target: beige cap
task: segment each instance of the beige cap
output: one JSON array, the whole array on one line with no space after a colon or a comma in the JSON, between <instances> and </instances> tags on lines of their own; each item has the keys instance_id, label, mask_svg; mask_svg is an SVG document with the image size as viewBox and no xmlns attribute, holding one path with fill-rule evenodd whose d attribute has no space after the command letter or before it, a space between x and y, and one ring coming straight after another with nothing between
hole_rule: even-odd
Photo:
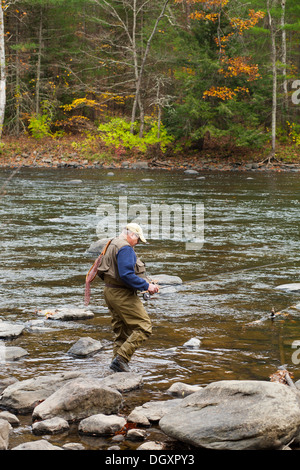
<instances>
[{"instance_id":1,"label":"beige cap","mask_svg":"<svg viewBox=\"0 0 300 470\"><path fill-rule=\"evenodd\" d=\"M130 223L126 225L126 229L130 231L139 236L141 242L146 243L147 243L146 239L144 237L142 229L137 223Z\"/></svg>"}]
</instances>

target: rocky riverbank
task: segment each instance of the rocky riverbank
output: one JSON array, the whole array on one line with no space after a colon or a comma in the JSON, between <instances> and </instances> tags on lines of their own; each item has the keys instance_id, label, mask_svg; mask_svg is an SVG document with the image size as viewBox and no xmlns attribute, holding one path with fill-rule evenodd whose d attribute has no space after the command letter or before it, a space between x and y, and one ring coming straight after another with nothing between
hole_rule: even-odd
<instances>
[{"instance_id":1,"label":"rocky riverbank","mask_svg":"<svg viewBox=\"0 0 300 470\"><path fill-rule=\"evenodd\" d=\"M276 158L268 159L267 155L268 149L236 148L228 144L224 146L216 140L209 141L202 151L195 152L188 149L179 152L171 149L165 154L156 152L152 155L146 155L135 152L120 153L114 149L94 149L92 153L86 149L84 137L69 136L61 140L45 139L37 141L29 137L24 137L17 139L6 137L0 150L0 168L17 168L21 167L34 168L60 168L115 169L159 169L173 171L177 170L182 171L189 170L200 171L300 171L300 155L298 147L278 144L278 151Z\"/></svg>"},{"instance_id":2,"label":"rocky riverbank","mask_svg":"<svg viewBox=\"0 0 300 470\"><path fill-rule=\"evenodd\" d=\"M0 406L4 411L0 411L0 450L86 450L85 437L106 438L106 450L169 450L180 449L190 451L202 449L219 450L284 450L292 448L298 448L300 440L300 381L291 387L280 382L232 380L218 381L202 387L189 385L182 383L175 383L165 391L169 397L144 403L127 412L124 405L132 390L143 387L143 377L134 373L115 373L99 379L83 375L79 372L69 372L36 377L25 380L1 379L0 384ZM11 448L12 435L18 432L20 414L31 414L31 439ZM64 435L69 432L71 427L77 439L64 445L58 445L60 435ZM160 433L160 439L152 441L150 429L155 425ZM56 435L56 443L51 443L51 438Z\"/></svg>"},{"instance_id":3,"label":"rocky riverbank","mask_svg":"<svg viewBox=\"0 0 300 470\"><path fill-rule=\"evenodd\" d=\"M46 168L69 169L101 169L110 171L111 173L115 170L150 170L183 171L187 176L196 176L202 172L210 171L254 172L252 171L263 172L267 171L272 172L300 172L300 163L295 163L275 162L270 164L266 163L259 163L252 161L239 161L231 160L225 161L221 159L202 158L200 159L188 158L184 160L176 161L176 159L170 159L166 160L160 159L145 160L138 161L130 160L108 163L109 162L102 163L98 161L92 162L85 159L73 159L67 158L57 159L41 158L32 160L21 156L15 159L4 159L0 160L0 167L13 169L20 168Z\"/></svg>"}]
</instances>

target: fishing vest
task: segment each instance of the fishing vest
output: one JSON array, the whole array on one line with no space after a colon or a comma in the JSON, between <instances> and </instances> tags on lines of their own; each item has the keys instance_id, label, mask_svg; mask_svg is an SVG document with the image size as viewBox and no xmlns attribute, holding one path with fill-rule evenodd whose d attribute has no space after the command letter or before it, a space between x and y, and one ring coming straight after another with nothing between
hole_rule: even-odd
<instances>
[{"instance_id":1,"label":"fishing vest","mask_svg":"<svg viewBox=\"0 0 300 470\"><path fill-rule=\"evenodd\" d=\"M126 286L119 276L117 259L117 255L120 249L125 246L131 246L125 238L121 237L115 237L111 242L98 268L98 274L100 278L106 282L112 282L117 285ZM142 278L146 279L146 271L145 264L138 258L137 258L134 270L136 275Z\"/></svg>"}]
</instances>

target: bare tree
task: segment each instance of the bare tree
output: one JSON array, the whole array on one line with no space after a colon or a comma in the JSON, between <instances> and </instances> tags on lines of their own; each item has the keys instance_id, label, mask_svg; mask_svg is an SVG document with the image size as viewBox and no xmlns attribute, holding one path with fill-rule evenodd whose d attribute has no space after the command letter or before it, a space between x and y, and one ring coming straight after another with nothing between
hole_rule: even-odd
<instances>
[{"instance_id":1,"label":"bare tree","mask_svg":"<svg viewBox=\"0 0 300 470\"><path fill-rule=\"evenodd\" d=\"M126 56L127 66L133 67L134 92L134 96L131 113L131 132L134 133L134 124L136 120L137 110L139 107L140 115L140 137L143 133L144 117L144 109L141 96L142 82L148 57L153 39L158 28L159 23L164 17L169 0L163 0L161 7L148 36L146 41L146 45L144 49L140 48L141 26L143 14L147 6L151 5L151 0L121 0L115 3L107 0L91 0L103 9L106 13L106 18L98 19L103 25L112 27L116 30L122 31L127 41L127 45L123 44L120 46L124 53L129 52ZM124 56L122 60L114 59L115 64L124 64Z\"/></svg>"}]
</instances>

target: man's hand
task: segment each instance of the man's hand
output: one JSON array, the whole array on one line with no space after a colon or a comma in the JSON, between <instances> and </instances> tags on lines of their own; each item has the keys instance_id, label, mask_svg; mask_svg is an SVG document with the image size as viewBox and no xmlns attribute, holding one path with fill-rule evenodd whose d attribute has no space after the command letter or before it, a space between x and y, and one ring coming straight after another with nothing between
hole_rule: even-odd
<instances>
[{"instance_id":1,"label":"man's hand","mask_svg":"<svg viewBox=\"0 0 300 470\"><path fill-rule=\"evenodd\" d=\"M148 289L148 291L151 295L157 293L159 290L159 286L156 284L150 283Z\"/></svg>"}]
</instances>

